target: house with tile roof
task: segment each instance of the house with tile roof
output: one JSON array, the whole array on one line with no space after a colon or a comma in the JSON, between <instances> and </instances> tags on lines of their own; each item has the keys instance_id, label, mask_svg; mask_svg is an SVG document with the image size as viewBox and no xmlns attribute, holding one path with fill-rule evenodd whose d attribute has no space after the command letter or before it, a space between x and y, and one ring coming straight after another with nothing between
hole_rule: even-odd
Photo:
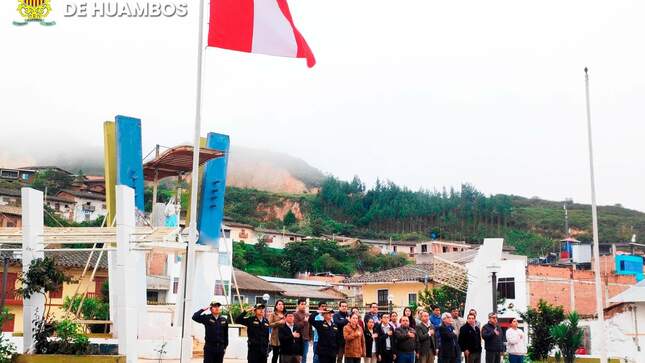
<instances>
[{"instance_id":1,"label":"house with tile roof","mask_svg":"<svg viewBox=\"0 0 645 363\"><path fill-rule=\"evenodd\" d=\"M366 273L345 279L342 283L346 288L353 299L357 301L362 301L362 305L377 303L381 311L385 311L392 307L401 310L403 307L418 303L418 293L426 288L431 288L435 286L436 282L432 280L433 272L433 264L414 264L371 273Z\"/></svg>"},{"instance_id":2,"label":"house with tile roof","mask_svg":"<svg viewBox=\"0 0 645 363\"><path fill-rule=\"evenodd\" d=\"M56 266L63 270L66 276L71 277L72 281L61 286L59 290L48 294L46 306L56 316L60 317L66 312L61 308L65 298L73 296L80 284L79 294L85 292L87 297L102 298L102 287L108 278L107 254L105 254L99 259L95 277L91 279L91 271L81 278L83 270L90 256L90 251L74 251L68 252L46 251L45 256L54 259ZM5 303L11 319L3 323L2 332L22 333L23 309L23 297L16 292L20 285L18 278L22 270L21 259L10 256L6 291L3 286L0 278L0 291L5 290ZM90 260L91 268L96 265L99 254L95 253Z\"/></svg>"}]
</instances>

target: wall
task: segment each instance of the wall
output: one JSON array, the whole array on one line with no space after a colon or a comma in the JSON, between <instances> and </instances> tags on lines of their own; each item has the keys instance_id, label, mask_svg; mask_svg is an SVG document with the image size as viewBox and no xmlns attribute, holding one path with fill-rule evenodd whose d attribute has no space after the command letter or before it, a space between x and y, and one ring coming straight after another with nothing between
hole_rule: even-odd
<instances>
[{"instance_id":1,"label":"wall","mask_svg":"<svg viewBox=\"0 0 645 363\"><path fill-rule=\"evenodd\" d=\"M540 299L556 305L562 305L566 312L571 311L571 271L569 267L558 267L542 265L528 265L528 273L530 306L536 307ZM575 300L575 310L582 315L593 315L596 311L594 272L589 270L574 270L573 275L573 288ZM624 291L636 283L634 276L625 275L621 276L611 273L613 266L612 256L602 256L601 263L603 290L603 299L607 307L607 299Z\"/></svg>"},{"instance_id":2,"label":"wall","mask_svg":"<svg viewBox=\"0 0 645 363\"><path fill-rule=\"evenodd\" d=\"M258 241L256 232L253 229L245 227L229 227L231 231L231 236L232 240L238 242L240 241L249 244L255 245Z\"/></svg>"},{"instance_id":3,"label":"wall","mask_svg":"<svg viewBox=\"0 0 645 363\"><path fill-rule=\"evenodd\" d=\"M417 293L425 288L423 282L397 282L395 283L390 283L366 284L362 285L363 305L378 301L378 296L377 291L381 289L387 289L390 297L394 296L392 302L397 311L401 311L403 307L408 306L408 293ZM427 288L432 288L433 284L429 283Z\"/></svg>"},{"instance_id":4,"label":"wall","mask_svg":"<svg viewBox=\"0 0 645 363\"><path fill-rule=\"evenodd\" d=\"M527 310L528 301L527 296L526 257L514 258L505 258L503 257L500 264L501 268L498 277L498 283L500 278L514 278L515 299L506 298L504 304L499 308L509 308L510 304L513 304L513 309L509 309L499 314L501 318L519 317L519 312L523 312Z\"/></svg>"}]
</instances>

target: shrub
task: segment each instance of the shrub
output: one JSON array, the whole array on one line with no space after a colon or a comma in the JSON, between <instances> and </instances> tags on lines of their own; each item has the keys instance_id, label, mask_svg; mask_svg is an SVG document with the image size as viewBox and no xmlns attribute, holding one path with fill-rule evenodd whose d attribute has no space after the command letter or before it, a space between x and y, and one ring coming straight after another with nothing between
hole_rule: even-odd
<instances>
[{"instance_id":1,"label":"shrub","mask_svg":"<svg viewBox=\"0 0 645 363\"><path fill-rule=\"evenodd\" d=\"M7 363L11 362L12 357L16 352L16 346L7 338L4 335L0 334L0 363ZM5 308L0 314L0 327L7 320L13 319L8 313L8 309Z\"/></svg>"},{"instance_id":2,"label":"shrub","mask_svg":"<svg viewBox=\"0 0 645 363\"><path fill-rule=\"evenodd\" d=\"M564 359L565 363L573 363L575 359L575 351L581 346L583 337L583 330L578 326L579 320L579 315L574 311L567 315L567 321L561 323L555 326L551 327L550 332L556 344Z\"/></svg>"},{"instance_id":3,"label":"shrub","mask_svg":"<svg viewBox=\"0 0 645 363\"><path fill-rule=\"evenodd\" d=\"M109 320L109 304L104 302L97 298L92 298L86 297L83 301L81 312L81 316L86 320ZM63 309L67 310L70 309L72 313L76 314L82 298L82 296L78 295L72 298L66 297L63 304ZM105 333L105 326L101 325L90 325L90 331L93 333Z\"/></svg>"},{"instance_id":4,"label":"shrub","mask_svg":"<svg viewBox=\"0 0 645 363\"><path fill-rule=\"evenodd\" d=\"M548 356L549 352L555 347L555 341L551 333L551 328L561 323L564 319L564 312L562 306L554 306L540 299L537 309L529 308L526 313L520 313L522 319L528 323L529 327L529 334L531 345L529 348L529 357L533 360L545 360Z\"/></svg>"}]
</instances>

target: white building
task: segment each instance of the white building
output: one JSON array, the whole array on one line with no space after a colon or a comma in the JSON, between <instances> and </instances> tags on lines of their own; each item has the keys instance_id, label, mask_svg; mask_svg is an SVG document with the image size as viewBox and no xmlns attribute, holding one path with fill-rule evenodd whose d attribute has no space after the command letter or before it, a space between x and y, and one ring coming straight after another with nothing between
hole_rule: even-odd
<instances>
[{"instance_id":1,"label":"white building","mask_svg":"<svg viewBox=\"0 0 645 363\"><path fill-rule=\"evenodd\" d=\"M107 216L107 208L104 194L83 191L69 190L62 190L57 195L57 197L74 200L75 203L73 211L73 221L79 223L93 221L102 216Z\"/></svg>"},{"instance_id":2,"label":"white building","mask_svg":"<svg viewBox=\"0 0 645 363\"><path fill-rule=\"evenodd\" d=\"M509 323L510 318L519 317L519 312L525 312L528 308L528 288L526 270L528 261L526 256L515 255L502 251L496 274L497 278L497 291L499 299L503 299L503 303L498 306L498 313L500 324L505 325ZM456 263L465 265L471 275L475 259L479 252L479 248L475 248L460 252L444 253L436 256L436 258L441 258ZM488 306L492 305L492 297L490 292L492 288L492 284L490 276L490 272L486 271L487 276L486 285L481 287L490 296L491 302ZM483 318L491 311L480 311L479 313Z\"/></svg>"},{"instance_id":3,"label":"white building","mask_svg":"<svg viewBox=\"0 0 645 363\"><path fill-rule=\"evenodd\" d=\"M645 362L645 350L643 346L645 339L642 332L645 332L645 281L642 281L614 297L609 299L610 306L605 309L605 325L604 329L607 335L607 346L609 356L623 359L627 362ZM601 342L594 338L597 325L597 321L592 327L591 331L592 353L598 355Z\"/></svg>"}]
</instances>

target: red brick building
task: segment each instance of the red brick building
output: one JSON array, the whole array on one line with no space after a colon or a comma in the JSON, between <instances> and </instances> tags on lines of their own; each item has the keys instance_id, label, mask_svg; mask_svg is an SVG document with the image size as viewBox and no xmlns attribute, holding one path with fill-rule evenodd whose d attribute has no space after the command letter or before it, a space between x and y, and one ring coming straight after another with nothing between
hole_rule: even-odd
<instances>
[{"instance_id":1,"label":"red brick building","mask_svg":"<svg viewBox=\"0 0 645 363\"><path fill-rule=\"evenodd\" d=\"M594 272L590 270L574 270L568 266L540 265L528 265L527 272L527 279L529 286L529 306L536 307L540 299L555 305L563 305L565 312L571 311L571 305L572 297L575 301L575 310L582 315L594 315L596 311L596 301L594 277ZM634 276L615 274L614 259L612 255L607 256L601 256L601 276L604 306L608 306L608 299L626 290L637 283Z\"/></svg>"}]
</instances>

